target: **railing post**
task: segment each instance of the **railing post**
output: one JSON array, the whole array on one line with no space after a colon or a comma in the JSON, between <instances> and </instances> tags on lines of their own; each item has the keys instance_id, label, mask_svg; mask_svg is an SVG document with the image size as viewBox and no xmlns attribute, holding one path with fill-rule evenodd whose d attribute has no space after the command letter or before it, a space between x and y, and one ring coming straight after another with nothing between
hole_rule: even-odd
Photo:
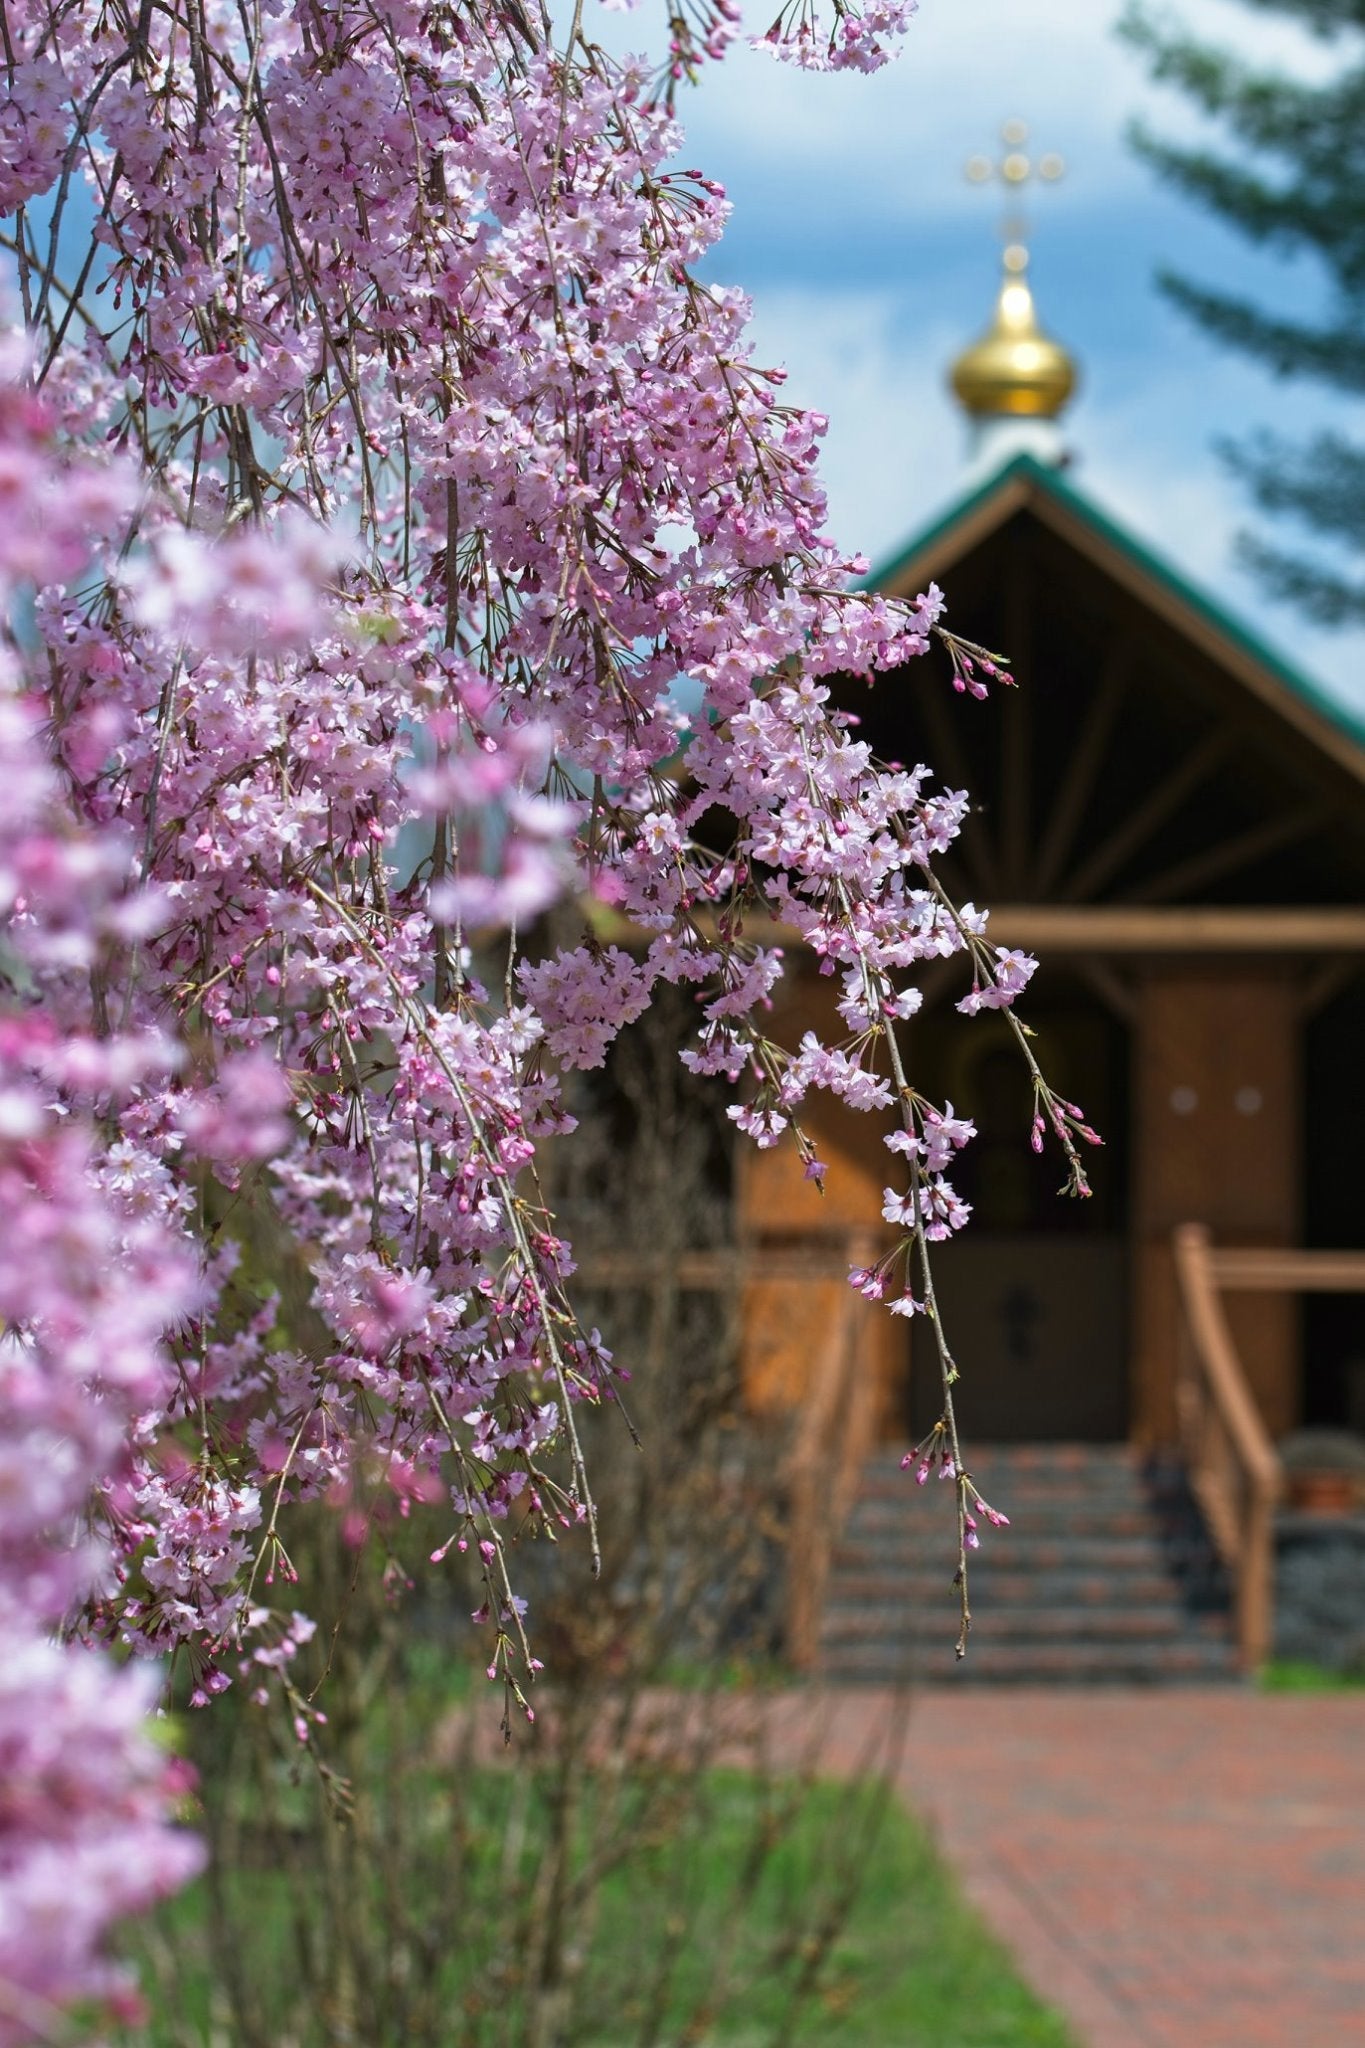
<instances>
[{"instance_id":1,"label":"railing post","mask_svg":"<svg viewBox=\"0 0 1365 2048\"><path fill-rule=\"evenodd\" d=\"M1252 1674L1269 1658L1273 1635L1273 1585L1274 1551L1273 1499L1266 1498L1259 1488L1254 1490L1248 1505L1243 1554L1237 1589L1237 1613L1238 1633L1243 1665Z\"/></svg>"},{"instance_id":2,"label":"railing post","mask_svg":"<svg viewBox=\"0 0 1365 2048\"><path fill-rule=\"evenodd\" d=\"M788 1497L787 1592L787 1655L796 1670L811 1670L818 1661L819 1633L831 1543L832 1495L838 1464L838 1440L847 1374L846 1308L838 1301L822 1354L808 1380L808 1389L787 1468Z\"/></svg>"},{"instance_id":3,"label":"railing post","mask_svg":"<svg viewBox=\"0 0 1365 2048\"><path fill-rule=\"evenodd\" d=\"M787 1630L787 1654L792 1667L800 1672L812 1669L817 1661L823 1571L817 1554L819 1510L817 1478L807 1468L791 1472L789 1507Z\"/></svg>"}]
</instances>

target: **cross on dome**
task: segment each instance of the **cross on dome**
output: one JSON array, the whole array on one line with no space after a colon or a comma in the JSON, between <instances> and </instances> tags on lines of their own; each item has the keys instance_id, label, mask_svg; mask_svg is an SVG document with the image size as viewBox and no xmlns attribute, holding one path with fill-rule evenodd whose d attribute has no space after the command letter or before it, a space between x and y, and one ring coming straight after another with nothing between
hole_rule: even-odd
<instances>
[{"instance_id":1,"label":"cross on dome","mask_svg":"<svg viewBox=\"0 0 1365 2048\"><path fill-rule=\"evenodd\" d=\"M1076 387L1076 367L1072 356L1040 328L1026 275L1029 259L1024 193L1033 183L1053 184L1065 173L1063 159L1052 151L1033 158L1027 151L1028 130L1023 122L1011 120L1000 130L1004 151L997 160L978 153L967 161L966 175L973 184L1000 184L1005 188L1003 276L991 325L953 364L951 379L954 391L981 434L987 423L1001 421L1050 423L1056 420ZM1035 451L1060 461L1062 452L1055 428L1048 427L1048 448Z\"/></svg>"}]
</instances>

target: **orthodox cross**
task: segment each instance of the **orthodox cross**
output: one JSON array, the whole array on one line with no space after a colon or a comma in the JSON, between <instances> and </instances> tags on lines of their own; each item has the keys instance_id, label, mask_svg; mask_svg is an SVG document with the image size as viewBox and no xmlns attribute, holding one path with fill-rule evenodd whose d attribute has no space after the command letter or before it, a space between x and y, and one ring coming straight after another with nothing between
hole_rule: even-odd
<instances>
[{"instance_id":1,"label":"orthodox cross","mask_svg":"<svg viewBox=\"0 0 1365 2048\"><path fill-rule=\"evenodd\" d=\"M1025 148L1030 132L1023 121L1009 119L1000 130L1004 150L998 162L983 153L971 156L965 166L965 174L972 184L1001 183L1005 189L1005 206L1002 222L1002 236L1005 243L1004 264L1007 271L1020 275L1028 266L1028 226L1024 198L1025 189L1031 182L1054 183L1064 175L1065 166L1061 155L1049 152L1033 158Z\"/></svg>"}]
</instances>

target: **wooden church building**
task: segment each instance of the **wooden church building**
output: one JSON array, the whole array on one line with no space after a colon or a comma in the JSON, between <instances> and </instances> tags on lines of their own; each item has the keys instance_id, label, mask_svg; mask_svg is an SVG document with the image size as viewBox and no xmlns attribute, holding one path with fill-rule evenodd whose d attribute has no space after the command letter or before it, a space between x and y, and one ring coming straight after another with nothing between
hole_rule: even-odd
<instances>
[{"instance_id":1,"label":"wooden church building","mask_svg":"<svg viewBox=\"0 0 1365 2048\"><path fill-rule=\"evenodd\" d=\"M957 1015L966 967L940 962L907 1034L914 1086L972 1118L979 1132L953 1176L973 1221L935 1262L939 1304L962 1375L957 1406L964 1435L1014 1523L983 1550L972 1657L1022 1675L1048 1676L1046 1626L1011 1666L1009 1599L992 1600L989 1573L1045 1573L1068 1522L1146 1503L1168 1552L1184 1500L1229 1588L1228 1665L1261 1660L1273 1640L1273 1527L1287 1492L1280 1449L1308 1432L1365 1433L1365 726L1098 508L1067 472L1056 424L1074 375L1066 354L1040 331L1018 247L1012 248L991 330L957 363L953 382L978 431L977 479L950 511L871 579L894 596L942 584L955 632L1007 655L1018 685L979 702L956 695L928 659L846 695L882 758L930 762L944 783L970 791L973 810L942 876L957 898L991 907L991 939L1035 951L1041 966L1021 1006L1047 1078L1104 1134L1088 1202L1060 1196L1061 1161L1029 1150L1030 1087L1001 1018ZM906 1608L925 1558L951 1569L945 1499L906 1498L897 1457L940 1413L937 1366L923 1328L861 1303L842 1276L887 1240L880 1212L888 1158L871 1123L820 1099L810 1113L830 1173L817 1203L793 1147L746 1157L741 1190L746 1385L755 1410L788 1415L792 1445L791 1647L798 1661L882 1676L886 1630L952 1634L942 1598ZM1137 1675L1202 1676L1216 1669L1217 1605L1174 1575L1167 1618L1151 1627L1169 1653ZM1091 1615L1059 1591L1050 1625L1058 1643L1089 1642L1104 1675L1104 1627L1134 1621L1141 1603L1116 1579ZM831 984L793 952L776 1033L794 1043L807 1022L833 1021ZM883 1535L893 1493L911 1534Z\"/></svg>"}]
</instances>

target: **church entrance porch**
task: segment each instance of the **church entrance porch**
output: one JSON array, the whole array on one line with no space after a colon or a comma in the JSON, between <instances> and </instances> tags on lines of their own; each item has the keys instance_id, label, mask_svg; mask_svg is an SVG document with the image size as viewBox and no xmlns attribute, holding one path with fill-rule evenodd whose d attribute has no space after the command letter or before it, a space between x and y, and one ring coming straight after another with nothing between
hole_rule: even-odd
<instances>
[{"instance_id":1,"label":"church entrance porch","mask_svg":"<svg viewBox=\"0 0 1365 2048\"><path fill-rule=\"evenodd\" d=\"M1041 1064L1105 1131L1088 1202L1058 1197L1059 1162L1027 1149L1028 1085L1001 1018L960 1019L947 1001L913 1021L909 1048L918 1087L978 1125L954 1178L975 1212L966 1233L934 1249L942 1323L962 1371L954 1399L974 1478L995 1471L1015 1529L973 1565L995 1646L977 1677L1211 1676L1265 1653L1271 1519L1242 1515L1242 1455L1202 1393L1204 1422L1191 1433L1190 1328L1174 1247L1182 1226L1198 1221L1225 1254L1221 1303L1241 1401L1275 1470L1274 1443L1307 1420L1315 1366L1301 1363L1302 1291L1358 1284L1294 1264L1307 1222L1338 1232L1342 1221L1321 1196L1344 1142L1344 1119L1304 1118L1303 1059L1318 988L1292 953L1192 958L1173 912L1160 952L1117 951L1088 974L1085 919L1054 942L1029 1006ZM793 1439L793 1582L804 1585L791 1645L798 1664L851 1673L863 1653L885 1677L883 1638L894 1654L942 1629L953 1566L950 1513L925 1518L898 1459L940 1416L941 1391L932 1336L922 1319L894 1319L847 1287L848 1266L870 1264L889 1239L879 1213L888 1157L871 1122L821 1102L815 1139L831 1170L823 1202L801 1178L795 1149L747 1156L741 1180L746 1377L755 1410L788 1415ZM793 975L784 1029L820 1028L830 985L808 968ZM1344 969L1330 1010L1355 1018L1358 978ZM897 1556L890 1522L905 1530L923 1586L910 1605L910 1558ZM1244 1569L1248 1542L1260 1547L1255 1614ZM1333 1391L1354 1383L1333 1361ZM884 1545L867 1518L888 1522Z\"/></svg>"}]
</instances>

